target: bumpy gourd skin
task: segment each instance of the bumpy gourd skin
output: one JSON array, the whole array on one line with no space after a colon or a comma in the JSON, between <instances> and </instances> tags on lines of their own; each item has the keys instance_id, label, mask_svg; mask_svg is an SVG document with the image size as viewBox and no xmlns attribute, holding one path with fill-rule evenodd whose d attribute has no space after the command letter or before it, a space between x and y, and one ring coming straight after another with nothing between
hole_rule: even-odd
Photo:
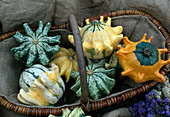
<instances>
[{"instance_id":1,"label":"bumpy gourd skin","mask_svg":"<svg viewBox=\"0 0 170 117\"><path fill-rule=\"evenodd\" d=\"M40 63L44 65L47 65L52 57L58 52L60 51L60 46L57 44L60 44L60 36L48 37L47 34L50 29L51 25L49 22L46 25L43 30L43 23L41 20L39 23L39 27L35 33L32 30L28 25L27 23L23 24L25 31L26 35L25 36L21 34L21 33L17 31L15 35L13 36L20 45L17 47L12 48L11 51L14 55L17 60L22 60L20 61L26 62L26 66L29 67L30 67L35 63Z\"/></svg>"},{"instance_id":2,"label":"bumpy gourd skin","mask_svg":"<svg viewBox=\"0 0 170 117\"><path fill-rule=\"evenodd\" d=\"M105 60L101 60L99 63L95 63L97 64L91 62L90 59L86 59L88 60L88 66L86 67L87 77L88 93L89 96L91 97L95 100L99 99L101 96L105 95L109 95L110 93L110 92L115 84L115 80L113 78L107 77L110 76L114 76L115 74L115 68L114 68L107 70L104 67ZM79 72L77 71L72 71L71 77L75 79L76 80L76 84L71 87L71 90L75 91L77 96L80 97L81 95L80 79Z\"/></svg>"},{"instance_id":3,"label":"bumpy gourd skin","mask_svg":"<svg viewBox=\"0 0 170 117\"><path fill-rule=\"evenodd\" d=\"M66 78L66 82L68 82L70 78L70 75L72 70L74 71L78 71L78 67L77 58L74 50L71 48L67 49L62 47L60 48L60 52L56 54L54 58L49 64L51 65L53 63L57 65L59 67L60 71L60 76L63 76L63 74Z\"/></svg>"},{"instance_id":4,"label":"bumpy gourd skin","mask_svg":"<svg viewBox=\"0 0 170 117\"><path fill-rule=\"evenodd\" d=\"M21 88L17 96L18 100L23 103L29 105L30 105L49 106L54 104L57 103L62 96L65 90L65 86L63 81L59 74L59 67L54 64L53 63L51 68L47 68L42 65L38 64L37 64L35 65L34 65L30 68L24 70L21 75L20 80L20 86Z\"/></svg>"},{"instance_id":5,"label":"bumpy gourd skin","mask_svg":"<svg viewBox=\"0 0 170 117\"><path fill-rule=\"evenodd\" d=\"M133 80L137 83L141 83L152 80L160 82L164 82L166 81L165 77L161 74L159 72L162 67L163 66L169 63L170 63L170 58L167 60L166 61L161 59L161 54L162 54L168 51L165 47L165 49L158 49L151 44L150 43L152 39L152 37L150 37L147 41L146 39L146 35L145 33L143 37L140 41L136 42L133 42L131 41L126 37L123 38L123 43L124 41L125 46L124 48L119 45L117 47L119 50L116 54L118 58L120 64L124 70L121 74L123 76L127 76Z\"/></svg>"},{"instance_id":6,"label":"bumpy gourd skin","mask_svg":"<svg viewBox=\"0 0 170 117\"><path fill-rule=\"evenodd\" d=\"M62 116L58 116L50 115L47 117L92 117L90 116L85 116L85 114L83 110L80 108L78 107L76 108L72 111L66 108L67 109L62 109Z\"/></svg>"},{"instance_id":7,"label":"bumpy gourd skin","mask_svg":"<svg viewBox=\"0 0 170 117\"><path fill-rule=\"evenodd\" d=\"M111 27L111 20L110 16L105 24L104 19L104 18L102 15L100 18L100 21L96 20L89 22L89 19L86 19L86 24L83 28L79 27L80 33L82 40L83 49L84 53L85 56L91 59L101 59L110 56L113 51L114 50L115 50L117 46L121 41L123 38L123 34L121 34L123 30L123 27L121 26ZM74 39L73 35L69 35L68 38L70 42L74 45Z\"/></svg>"}]
</instances>

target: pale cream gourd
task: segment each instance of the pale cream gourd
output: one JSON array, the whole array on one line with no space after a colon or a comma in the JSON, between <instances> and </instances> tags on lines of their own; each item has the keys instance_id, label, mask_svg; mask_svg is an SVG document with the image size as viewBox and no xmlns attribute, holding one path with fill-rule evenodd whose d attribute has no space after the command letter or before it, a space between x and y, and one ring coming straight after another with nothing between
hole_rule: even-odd
<instances>
[{"instance_id":1,"label":"pale cream gourd","mask_svg":"<svg viewBox=\"0 0 170 117\"><path fill-rule=\"evenodd\" d=\"M52 68L50 70L43 66L39 64L36 64L22 72L20 79L20 86L21 88L17 97L19 101L25 104L32 105L47 106L52 105L58 102L58 101L62 96L65 89L65 86L63 81L59 74L59 67L54 64L52 64Z\"/></svg>"},{"instance_id":2,"label":"pale cream gourd","mask_svg":"<svg viewBox=\"0 0 170 117\"><path fill-rule=\"evenodd\" d=\"M86 18L86 24L83 28L79 27L80 33L82 40L82 42L84 53L85 56L92 59L101 59L108 56L115 50L117 46L123 38L123 34L121 34L123 30L123 27L121 26L111 27L111 20L110 16L105 24L104 21L104 17L102 16L101 15L100 20L101 21L95 20L90 23L88 18L87 20ZM70 42L74 45L74 39L73 35L69 35L68 38Z\"/></svg>"}]
</instances>

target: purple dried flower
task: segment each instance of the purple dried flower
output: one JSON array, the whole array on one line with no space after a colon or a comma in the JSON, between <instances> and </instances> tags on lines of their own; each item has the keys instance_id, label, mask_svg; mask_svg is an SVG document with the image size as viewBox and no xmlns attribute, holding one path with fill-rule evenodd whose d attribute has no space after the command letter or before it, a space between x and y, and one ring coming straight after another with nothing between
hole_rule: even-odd
<instances>
[{"instance_id":1,"label":"purple dried flower","mask_svg":"<svg viewBox=\"0 0 170 117\"><path fill-rule=\"evenodd\" d=\"M145 95L146 103L149 103L150 102L150 98L148 94Z\"/></svg>"},{"instance_id":2,"label":"purple dried flower","mask_svg":"<svg viewBox=\"0 0 170 117\"><path fill-rule=\"evenodd\" d=\"M170 117L169 105L165 105L165 109L166 111L165 112L167 117Z\"/></svg>"},{"instance_id":3,"label":"purple dried flower","mask_svg":"<svg viewBox=\"0 0 170 117\"><path fill-rule=\"evenodd\" d=\"M155 114L151 114L149 113L148 112L147 117L155 117Z\"/></svg>"},{"instance_id":4,"label":"purple dried flower","mask_svg":"<svg viewBox=\"0 0 170 117\"><path fill-rule=\"evenodd\" d=\"M132 116L135 116L133 117L137 116L137 111L133 111Z\"/></svg>"},{"instance_id":5,"label":"purple dried flower","mask_svg":"<svg viewBox=\"0 0 170 117\"><path fill-rule=\"evenodd\" d=\"M169 103L169 98L168 97L164 99L164 103L167 104Z\"/></svg>"},{"instance_id":6,"label":"purple dried flower","mask_svg":"<svg viewBox=\"0 0 170 117\"><path fill-rule=\"evenodd\" d=\"M133 107L131 105L129 108L130 113L132 114L133 112Z\"/></svg>"},{"instance_id":7,"label":"purple dried flower","mask_svg":"<svg viewBox=\"0 0 170 117\"><path fill-rule=\"evenodd\" d=\"M139 117L143 116L152 117L170 117L169 105L170 103L168 102L170 102L169 98L166 98L163 100L156 97L156 93L154 91L150 91L149 93L145 95L145 101L140 101L136 103L131 107L129 107L129 110L134 117Z\"/></svg>"},{"instance_id":8,"label":"purple dried flower","mask_svg":"<svg viewBox=\"0 0 170 117\"><path fill-rule=\"evenodd\" d=\"M165 105L165 109L168 110L169 110L169 105Z\"/></svg>"},{"instance_id":9,"label":"purple dried flower","mask_svg":"<svg viewBox=\"0 0 170 117\"><path fill-rule=\"evenodd\" d=\"M156 94L154 91L151 91L147 94L153 98Z\"/></svg>"},{"instance_id":10,"label":"purple dried flower","mask_svg":"<svg viewBox=\"0 0 170 117\"><path fill-rule=\"evenodd\" d=\"M147 112L151 111L152 109L153 108L149 107L145 109L147 109Z\"/></svg>"},{"instance_id":11,"label":"purple dried flower","mask_svg":"<svg viewBox=\"0 0 170 117\"><path fill-rule=\"evenodd\" d=\"M133 106L134 108L138 108L139 107L138 103L135 103Z\"/></svg>"},{"instance_id":12,"label":"purple dried flower","mask_svg":"<svg viewBox=\"0 0 170 117\"><path fill-rule=\"evenodd\" d=\"M169 117L170 117L170 112L168 111L166 111L166 116Z\"/></svg>"},{"instance_id":13,"label":"purple dried flower","mask_svg":"<svg viewBox=\"0 0 170 117\"><path fill-rule=\"evenodd\" d=\"M162 99L156 99L156 101L159 105L160 104L162 103Z\"/></svg>"},{"instance_id":14,"label":"purple dried flower","mask_svg":"<svg viewBox=\"0 0 170 117\"><path fill-rule=\"evenodd\" d=\"M139 101L139 103L138 103L140 106L141 107L145 106L145 102L143 101Z\"/></svg>"},{"instance_id":15,"label":"purple dried flower","mask_svg":"<svg viewBox=\"0 0 170 117\"><path fill-rule=\"evenodd\" d=\"M160 114L163 115L165 114L164 108L160 108Z\"/></svg>"},{"instance_id":16,"label":"purple dried flower","mask_svg":"<svg viewBox=\"0 0 170 117\"><path fill-rule=\"evenodd\" d=\"M153 108L158 107L159 106L156 101L157 100L153 99L151 101L151 105L149 105Z\"/></svg>"},{"instance_id":17,"label":"purple dried flower","mask_svg":"<svg viewBox=\"0 0 170 117\"><path fill-rule=\"evenodd\" d=\"M138 111L139 114L144 115L146 111L144 108L139 108Z\"/></svg>"},{"instance_id":18,"label":"purple dried flower","mask_svg":"<svg viewBox=\"0 0 170 117\"><path fill-rule=\"evenodd\" d=\"M164 108L160 108L156 110L156 113L162 115L166 114L165 113Z\"/></svg>"}]
</instances>

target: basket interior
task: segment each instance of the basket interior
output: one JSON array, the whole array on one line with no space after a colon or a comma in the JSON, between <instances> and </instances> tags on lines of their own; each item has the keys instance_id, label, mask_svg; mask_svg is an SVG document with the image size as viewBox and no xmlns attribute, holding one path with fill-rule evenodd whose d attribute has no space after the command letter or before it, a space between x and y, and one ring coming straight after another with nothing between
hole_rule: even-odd
<instances>
[{"instance_id":1,"label":"basket interior","mask_svg":"<svg viewBox=\"0 0 170 117\"><path fill-rule=\"evenodd\" d=\"M10 49L16 46L17 46L17 44L13 37L10 38L5 40L1 42L0 43L0 95L4 96L6 99L15 104L18 105L29 107L34 107L36 106L31 106L25 105L19 102L17 98L17 95L19 91L19 85L18 81L19 81L20 74L25 68L25 64L24 64L19 61L15 60L14 56L10 53ZM142 38L144 33L147 33L147 40L150 36L154 36L151 42L153 44L158 48L165 48L165 44L166 40L159 30L157 29L155 25L144 16L138 15L126 15L124 16L112 17L112 27L120 25L123 26L123 35L128 37L130 40L134 41L138 41ZM116 84L113 88L110 95L103 97L98 100L100 100L113 96L115 96L119 94L128 90L130 90L137 87L143 84L137 84L135 83L130 79L126 77L121 77L120 74L120 69L117 69L117 74L115 78L116 82ZM77 98L74 92L70 90L70 87L76 82L73 80L71 80L67 83L65 83L66 87L66 90L63 96L59 101L58 103L53 106L45 107L46 108L59 108L66 105L73 105L79 103L79 98ZM67 48L74 48L74 46L69 42L67 38L68 34L72 33L66 30L54 30L49 32L49 35L53 36L54 35L61 35L61 42L60 46ZM93 102L95 100L89 99ZM164 55L161 57L164 58Z\"/></svg>"}]
</instances>

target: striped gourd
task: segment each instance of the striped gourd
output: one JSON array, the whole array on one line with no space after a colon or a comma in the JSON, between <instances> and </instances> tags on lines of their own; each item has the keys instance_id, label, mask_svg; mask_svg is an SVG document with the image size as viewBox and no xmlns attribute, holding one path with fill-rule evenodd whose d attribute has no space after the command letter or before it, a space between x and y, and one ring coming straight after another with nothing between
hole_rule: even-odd
<instances>
[{"instance_id":1,"label":"striped gourd","mask_svg":"<svg viewBox=\"0 0 170 117\"><path fill-rule=\"evenodd\" d=\"M58 66L57 66L54 64L52 64L52 68L49 69L39 64L35 64L37 65L33 65L31 68L25 69L22 73L20 77L19 83L21 88L19 93L18 96L19 101L20 101L23 103L30 105L51 105L56 103L62 96L65 89L65 86L63 81L61 77L60 78L59 70Z\"/></svg>"},{"instance_id":2,"label":"striped gourd","mask_svg":"<svg viewBox=\"0 0 170 117\"><path fill-rule=\"evenodd\" d=\"M15 39L19 44L19 46L17 47L12 48L11 51L16 59L26 63L27 68L28 67L32 67L31 66L36 63L40 63L43 65L47 65L52 57L57 53L60 51L60 46L57 44L60 44L60 36L58 35L59 36L50 37L47 35L49 30L50 30L51 24L49 21L43 29L43 23L41 20L39 23L39 27L36 32L32 32L34 31L29 27L27 23L25 23L23 24L25 31L25 35L23 35L19 32L17 31L15 35L13 36Z\"/></svg>"},{"instance_id":3,"label":"striped gourd","mask_svg":"<svg viewBox=\"0 0 170 117\"><path fill-rule=\"evenodd\" d=\"M105 17L101 16L100 21L96 20L95 20L90 23L88 18L87 20L86 18L86 25L82 28L79 27L80 33L82 40L83 49L84 53L85 56L92 59L101 59L110 55L116 48L118 44L119 44L123 37L123 34L121 34L123 30L122 26L112 27L111 26L111 19L109 16L106 23L103 22ZM69 35L68 38L70 42L74 45L74 40L73 35Z\"/></svg>"},{"instance_id":4,"label":"striped gourd","mask_svg":"<svg viewBox=\"0 0 170 117\"><path fill-rule=\"evenodd\" d=\"M102 96L111 94L110 93L110 92L115 84L115 80L108 76L112 76L112 78L115 74L115 68L114 68L107 70L104 68L104 64L105 62L106 61L102 60L98 63L92 63L89 58L88 60L87 58L88 62L88 66L86 67L87 77L88 92L88 96L93 98L95 100L99 99ZM80 78L79 72L77 71L72 71L71 77L76 80L76 84L71 87L71 91L72 89L75 93L76 91L76 94L79 98L81 95Z\"/></svg>"}]
</instances>

